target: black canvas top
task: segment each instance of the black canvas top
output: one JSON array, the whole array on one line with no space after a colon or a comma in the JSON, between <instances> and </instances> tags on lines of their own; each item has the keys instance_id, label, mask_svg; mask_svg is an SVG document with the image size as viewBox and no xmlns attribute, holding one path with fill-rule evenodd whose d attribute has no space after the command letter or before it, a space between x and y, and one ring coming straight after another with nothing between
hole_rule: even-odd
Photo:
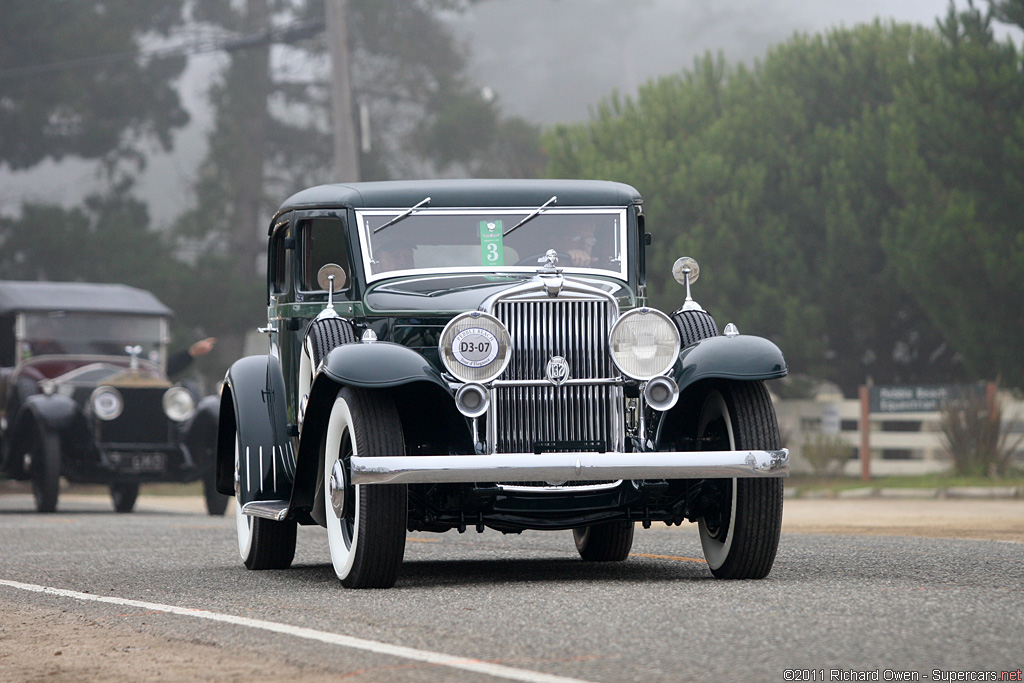
<instances>
[{"instance_id":1,"label":"black canvas top","mask_svg":"<svg viewBox=\"0 0 1024 683\"><path fill-rule=\"evenodd\" d=\"M27 281L0 281L0 314L23 311L47 312L51 311L88 312L165 316L172 315L172 311L148 291L120 284L66 283Z\"/></svg>"},{"instance_id":2,"label":"black canvas top","mask_svg":"<svg viewBox=\"0 0 1024 683\"><path fill-rule=\"evenodd\" d=\"M288 198L281 206L277 215L292 210L333 207L376 208L407 208L416 205L427 197L431 198L429 206L434 208L451 207L479 208L488 207L517 208L535 208L545 203L553 196L557 196L556 208L571 206L623 206L641 203L642 199L638 191L629 185L610 181L584 180L469 179L465 180L442 179L438 180L404 180L322 185L305 189ZM272 233L277 217L269 226Z\"/></svg>"}]
</instances>

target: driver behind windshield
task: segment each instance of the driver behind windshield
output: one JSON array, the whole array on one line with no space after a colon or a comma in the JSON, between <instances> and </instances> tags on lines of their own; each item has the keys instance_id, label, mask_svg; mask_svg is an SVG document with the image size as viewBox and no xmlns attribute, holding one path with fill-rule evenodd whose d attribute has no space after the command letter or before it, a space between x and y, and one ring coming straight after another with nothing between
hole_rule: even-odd
<instances>
[{"instance_id":1,"label":"driver behind windshield","mask_svg":"<svg viewBox=\"0 0 1024 683\"><path fill-rule=\"evenodd\" d=\"M374 252L375 261L374 268L375 273L390 271L410 269L415 267L413 247L397 240L388 240L375 247Z\"/></svg>"}]
</instances>

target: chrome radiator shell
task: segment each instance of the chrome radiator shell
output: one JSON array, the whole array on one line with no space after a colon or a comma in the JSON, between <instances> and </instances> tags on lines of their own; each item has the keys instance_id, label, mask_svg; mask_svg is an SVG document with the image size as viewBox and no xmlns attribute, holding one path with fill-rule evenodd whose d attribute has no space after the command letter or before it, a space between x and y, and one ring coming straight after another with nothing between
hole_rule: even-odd
<instances>
[{"instance_id":1,"label":"chrome radiator shell","mask_svg":"<svg viewBox=\"0 0 1024 683\"><path fill-rule=\"evenodd\" d=\"M562 450L623 451L625 438L623 385L611 360L607 336L618 315L618 302L606 292L584 284L564 281L553 295L549 285L535 284L515 290L489 302L486 310L505 324L511 337L511 360L504 373L491 385L490 394L492 408L488 415L487 434L490 453L552 452ZM547 375L548 364L555 358L565 359L569 376L553 379Z\"/></svg>"}]
</instances>

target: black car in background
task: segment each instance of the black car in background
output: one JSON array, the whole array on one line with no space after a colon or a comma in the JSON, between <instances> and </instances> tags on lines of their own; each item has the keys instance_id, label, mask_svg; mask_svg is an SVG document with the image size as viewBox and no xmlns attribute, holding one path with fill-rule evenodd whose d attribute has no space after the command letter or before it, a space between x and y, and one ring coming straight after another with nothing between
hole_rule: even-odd
<instances>
[{"instance_id":1,"label":"black car in background","mask_svg":"<svg viewBox=\"0 0 1024 683\"><path fill-rule=\"evenodd\" d=\"M134 507L141 483L203 481L209 514L223 514L228 499L214 490L213 467L217 425L217 398L201 398L195 388L171 382L166 374L169 309L150 292L118 284L0 281L0 477L31 481L37 511L50 513L57 508L61 476L74 483L108 484L116 511L129 513Z\"/></svg>"}]
</instances>

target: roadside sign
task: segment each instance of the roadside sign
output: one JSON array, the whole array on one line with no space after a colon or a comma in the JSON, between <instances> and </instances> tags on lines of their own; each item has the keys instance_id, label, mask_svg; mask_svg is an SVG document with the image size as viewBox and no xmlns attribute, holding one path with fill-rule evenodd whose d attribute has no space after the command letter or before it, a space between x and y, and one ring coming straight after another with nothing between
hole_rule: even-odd
<instances>
[{"instance_id":1,"label":"roadside sign","mask_svg":"<svg viewBox=\"0 0 1024 683\"><path fill-rule=\"evenodd\" d=\"M936 412L942 410L945 403L954 400L962 400L970 397L985 398L985 387L982 383L971 385L915 385L873 386L869 388L870 413Z\"/></svg>"}]
</instances>

